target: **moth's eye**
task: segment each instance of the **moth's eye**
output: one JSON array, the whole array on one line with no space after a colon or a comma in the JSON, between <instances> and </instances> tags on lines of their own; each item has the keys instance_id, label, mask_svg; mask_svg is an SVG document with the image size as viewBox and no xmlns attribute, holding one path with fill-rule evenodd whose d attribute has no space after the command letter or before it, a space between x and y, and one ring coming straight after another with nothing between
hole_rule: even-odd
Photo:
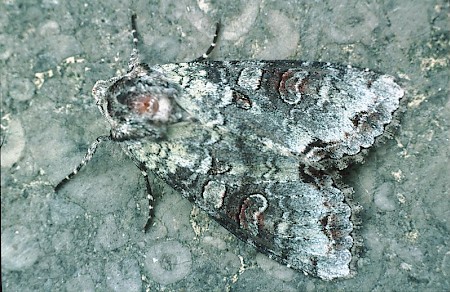
<instances>
[{"instance_id":1,"label":"moth's eye","mask_svg":"<svg viewBox=\"0 0 450 292\"><path fill-rule=\"evenodd\" d=\"M134 98L129 105L131 110L139 114L143 114L147 113L151 115L153 115L157 113L159 109L159 104L158 99L151 95L147 94L143 94Z\"/></svg>"}]
</instances>

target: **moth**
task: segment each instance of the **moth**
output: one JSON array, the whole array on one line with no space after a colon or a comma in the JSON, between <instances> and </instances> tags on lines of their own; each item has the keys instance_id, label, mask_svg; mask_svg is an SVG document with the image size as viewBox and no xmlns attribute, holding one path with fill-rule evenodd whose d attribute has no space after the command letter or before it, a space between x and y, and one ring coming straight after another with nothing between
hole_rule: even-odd
<instances>
[{"instance_id":1,"label":"moth","mask_svg":"<svg viewBox=\"0 0 450 292\"><path fill-rule=\"evenodd\" d=\"M137 47L136 16L132 15L133 50L127 74L95 83L93 94L100 111L112 127L110 135L97 138L78 167L57 185L57 190L78 172L91 158L100 143L109 140L118 143L139 168L145 177L151 173L169 185L235 235L277 261L292 268L326 280L351 276L355 272L351 268L353 237L352 211L346 200L349 190L339 181L339 173L363 151L373 145L392 121L404 92L392 77L368 70L327 63L285 60L263 61L210 61L206 59L216 45L219 24L212 44L203 56L191 62L149 66L141 62ZM151 186L147 179L147 190L150 206L150 218L153 206Z\"/></svg>"}]
</instances>

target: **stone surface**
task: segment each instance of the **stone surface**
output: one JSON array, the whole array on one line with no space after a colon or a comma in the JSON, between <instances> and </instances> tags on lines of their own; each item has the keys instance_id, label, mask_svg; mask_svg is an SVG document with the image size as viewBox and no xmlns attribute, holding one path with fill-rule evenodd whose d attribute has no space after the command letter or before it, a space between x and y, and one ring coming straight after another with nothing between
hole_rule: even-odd
<instances>
[{"instance_id":1,"label":"stone surface","mask_svg":"<svg viewBox=\"0 0 450 292\"><path fill-rule=\"evenodd\" d=\"M129 285L137 289L162 290L256 290L261 287L287 291L375 290L430 291L449 290L448 270L449 212L449 182L445 174L449 173L449 53L448 2L443 0L386 2L365 6L354 0L339 4L325 2L283 1L222 1L218 3L203 1L166 1L156 4L141 0L129 6L120 1L111 1L107 4L53 1L2 1L0 9L0 55L2 130L2 154L18 140L6 134L9 129L4 120L8 115L23 127L22 150L12 158L13 164L1 164L2 290L111 290ZM57 195L52 187L79 162L88 146L97 136L108 134L108 128L93 101L91 90L96 80L109 78L125 68L130 53L129 10L139 13L138 25L143 39L142 52L150 64L191 60L201 55L210 43L215 21L221 20L225 30L213 59L250 59L262 56L333 62L370 68L401 77L403 86L407 91L406 110L395 138L369 152L365 164L356 166L343 181L355 187L354 201L364 207L359 215L361 224L356 236L363 240L364 252L357 264L357 275L348 281L326 282L296 273L292 276L259 261L256 251L226 232L204 214L192 212L192 205L162 185L160 191L171 198L159 200L152 233L142 234L146 218L145 184L135 166L113 145L104 145L92 162ZM145 268L146 254L157 242L174 240L190 252L192 262L186 274L176 282L162 284ZM272 22L275 18L290 20L280 26L292 29L280 42L288 46L280 51L275 44L280 36ZM122 239L116 246L105 241L105 233L116 227L111 234ZM215 243L203 237L218 237L222 240Z\"/></svg>"}]
</instances>

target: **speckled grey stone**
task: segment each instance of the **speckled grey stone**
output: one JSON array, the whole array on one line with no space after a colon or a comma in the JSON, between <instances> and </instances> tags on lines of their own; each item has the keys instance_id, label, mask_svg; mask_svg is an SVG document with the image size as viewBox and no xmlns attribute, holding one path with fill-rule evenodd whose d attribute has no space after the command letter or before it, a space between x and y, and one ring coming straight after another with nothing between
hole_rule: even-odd
<instances>
[{"instance_id":1,"label":"speckled grey stone","mask_svg":"<svg viewBox=\"0 0 450 292\"><path fill-rule=\"evenodd\" d=\"M129 281L151 291L172 290L231 290L235 291L265 289L317 291L356 290L449 291L448 266L450 217L448 172L450 115L449 90L449 2L444 0L421 1L396 1L365 4L355 0L336 3L316 1L163 1L159 2L139 0L130 5L118 0L106 3L50 1L2 1L0 5L0 89L2 122L8 115L21 123L24 147L11 166L1 164L2 291L111 290L112 280L107 277L127 272L119 264L126 258L134 258L137 263L122 283ZM355 277L346 281L325 282L296 273L290 281L283 281L258 265L256 250L238 241L203 214L194 218L202 223L200 233L195 233L191 203L181 199L165 203L163 198L156 207L172 212L177 221L169 235L170 216L160 213L155 219L152 234L141 233L146 219L145 185L132 162L128 161L114 145L104 145L90 165L59 193L54 193L53 186L79 162L87 147L97 136L108 134L107 126L98 112L90 92L95 81L109 78L126 67L130 51L129 24L130 10L139 13L138 24L145 43L140 46L149 64L192 60L202 54L211 41L210 36L216 21L221 20L224 33L212 58L217 59L252 59L260 55L277 56L277 32L270 14L290 21L279 25L294 30L279 42L289 45L279 52L287 58L357 65L399 76L406 91L406 111L394 139L370 152L363 165L353 168L344 180L355 187L354 201L363 207L359 215L360 229L355 235L364 242ZM146 253L157 241L177 240L191 253L192 263L190 272L176 282L165 285L158 283L144 266ZM113 216L116 227L127 234L127 240L114 250L96 249L98 231L108 216ZM394 192L385 194L395 202L395 211L383 211L374 202L377 190L387 182ZM24 98L15 99L9 92L20 92L24 84L34 83L36 73L52 70L54 75L45 79L42 87L27 88ZM202 241L203 236L219 237L226 246L226 253L221 246ZM67 65L63 58L71 56L84 61ZM2 159L10 142L2 139ZM399 181L391 174L400 170L404 177ZM404 195L404 204L394 201L398 193ZM26 230L24 238L16 234L15 230ZM4 84L13 77L20 81ZM178 205L184 214L176 215ZM61 206L61 212L55 212L55 206Z\"/></svg>"}]
</instances>

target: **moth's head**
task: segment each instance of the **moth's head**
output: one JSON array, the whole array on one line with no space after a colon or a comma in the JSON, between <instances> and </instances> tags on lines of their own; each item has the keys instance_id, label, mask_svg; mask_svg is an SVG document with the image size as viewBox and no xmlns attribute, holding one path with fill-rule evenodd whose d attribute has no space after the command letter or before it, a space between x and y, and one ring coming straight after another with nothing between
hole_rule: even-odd
<instances>
[{"instance_id":1,"label":"moth's head","mask_svg":"<svg viewBox=\"0 0 450 292\"><path fill-rule=\"evenodd\" d=\"M112 133L116 138L121 139L144 137L160 137L164 134L167 124L177 120L177 116L175 112L175 104L174 100L178 92L176 85L169 82L158 72L152 71L145 67L137 67L131 72L121 77L114 78L108 81L98 81L93 88L93 94L102 113L108 120L112 127Z\"/></svg>"}]
</instances>

